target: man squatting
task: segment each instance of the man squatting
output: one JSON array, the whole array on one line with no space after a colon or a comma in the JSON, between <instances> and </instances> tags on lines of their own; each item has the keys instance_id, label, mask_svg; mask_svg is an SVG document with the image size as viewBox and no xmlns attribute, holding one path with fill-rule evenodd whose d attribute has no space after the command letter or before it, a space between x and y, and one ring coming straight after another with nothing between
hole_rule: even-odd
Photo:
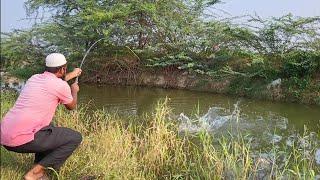
<instances>
[{"instance_id":1,"label":"man squatting","mask_svg":"<svg viewBox=\"0 0 320 180\"><path fill-rule=\"evenodd\" d=\"M65 56L59 53L52 53L47 56L45 60L46 65L45 70L42 74L36 74L28 79L17 100L14 105L3 118L0 125L1 143L7 150L19 153L35 153L34 166L24 175L24 179L29 180L48 179L45 172L46 167L51 167L58 170L66 160L81 143L82 137L80 133L71 129L63 127L56 127L52 125L51 121L59 104L63 104L69 110L76 108L77 102L77 94L79 90L78 83L74 83L69 87L67 81L79 76L82 72L80 68L76 68L71 72L67 74L67 62Z\"/></svg>"}]
</instances>

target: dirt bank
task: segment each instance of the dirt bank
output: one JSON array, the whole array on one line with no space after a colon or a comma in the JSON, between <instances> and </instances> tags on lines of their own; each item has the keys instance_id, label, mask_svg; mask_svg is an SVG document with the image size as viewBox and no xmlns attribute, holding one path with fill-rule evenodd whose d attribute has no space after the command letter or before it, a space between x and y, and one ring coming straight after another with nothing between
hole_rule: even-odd
<instances>
[{"instance_id":1,"label":"dirt bank","mask_svg":"<svg viewBox=\"0 0 320 180\"><path fill-rule=\"evenodd\" d=\"M308 87L303 89L291 86L289 80L280 78L269 82L263 82L260 80L248 80L235 77L214 78L209 76L202 75L172 68L165 68L161 69L145 69L141 70L137 69L125 70L114 70L114 69L102 71L93 71L85 70L79 81L85 83L110 84L115 85L121 85L144 86L166 88L182 89L215 93L232 95L257 99L288 102L294 102L306 104L313 104L320 105L320 74L316 75L312 80ZM13 77L7 73L1 73L1 82L2 92L6 89L21 89L23 85L19 79Z\"/></svg>"},{"instance_id":2,"label":"dirt bank","mask_svg":"<svg viewBox=\"0 0 320 180\"><path fill-rule=\"evenodd\" d=\"M307 104L316 104L320 105L320 93L319 89L309 89L299 93L302 94L297 98L290 88L286 86L286 80L282 80L279 84L272 85L276 82L262 83L258 81L254 82L245 82L233 77L217 78L196 74L181 70L175 70L168 68L163 69L138 70L120 71L108 71L84 73L80 80L83 82L103 84L124 85L145 86L167 88L182 89L200 91L234 95L251 98L287 102L295 102ZM313 82L317 84L317 81Z\"/></svg>"}]
</instances>

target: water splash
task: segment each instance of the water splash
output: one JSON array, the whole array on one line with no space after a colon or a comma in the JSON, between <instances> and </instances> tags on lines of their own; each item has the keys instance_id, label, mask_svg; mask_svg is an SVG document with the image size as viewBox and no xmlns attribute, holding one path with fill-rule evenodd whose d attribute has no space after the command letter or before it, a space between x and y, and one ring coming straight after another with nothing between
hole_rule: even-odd
<instances>
[{"instance_id":1,"label":"water splash","mask_svg":"<svg viewBox=\"0 0 320 180\"><path fill-rule=\"evenodd\" d=\"M191 119L183 113L181 113L178 119L180 121L179 130L182 131L187 131L193 133L200 131L200 127L193 123Z\"/></svg>"},{"instance_id":2,"label":"water splash","mask_svg":"<svg viewBox=\"0 0 320 180\"><path fill-rule=\"evenodd\" d=\"M268 138L268 142L272 144L274 144L278 143L282 140L282 136L275 134L267 133L266 137Z\"/></svg>"},{"instance_id":3,"label":"water splash","mask_svg":"<svg viewBox=\"0 0 320 180\"><path fill-rule=\"evenodd\" d=\"M315 155L315 159L317 164L320 165L320 149L317 149Z\"/></svg>"},{"instance_id":4,"label":"water splash","mask_svg":"<svg viewBox=\"0 0 320 180\"><path fill-rule=\"evenodd\" d=\"M293 147L295 142L297 138L297 136L295 135L291 135L287 138L286 143L286 145L290 147Z\"/></svg>"},{"instance_id":5,"label":"water splash","mask_svg":"<svg viewBox=\"0 0 320 180\"><path fill-rule=\"evenodd\" d=\"M234 103L234 108L233 112L229 115L222 115L220 114L225 114L226 109L219 107L213 107L209 108L208 112L202 116L196 119L191 119L187 116L185 114L181 113L178 119L180 121L179 130L181 131L194 133L205 130L206 131L210 132L211 131L216 130L222 127L228 122L232 120L238 122L239 120L240 113L239 104L239 100L235 105Z\"/></svg>"}]
</instances>

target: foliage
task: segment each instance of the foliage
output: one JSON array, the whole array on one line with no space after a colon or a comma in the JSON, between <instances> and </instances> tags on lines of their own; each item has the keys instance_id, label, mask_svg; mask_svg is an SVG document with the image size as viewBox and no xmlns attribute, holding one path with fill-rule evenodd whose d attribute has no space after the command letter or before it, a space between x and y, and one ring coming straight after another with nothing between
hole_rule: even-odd
<instances>
[{"instance_id":1,"label":"foliage","mask_svg":"<svg viewBox=\"0 0 320 180\"><path fill-rule=\"evenodd\" d=\"M32 75L37 74L43 72L44 68L39 66L34 67L28 66L21 68L12 68L8 69L9 74L20 79L27 79L31 77Z\"/></svg>"},{"instance_id":2,"label":"foliage","mask_svg":"<svg viewBox=\"0 0 320 180\"><path fill-rule=\"evenodd\" d=\"M319 72L320 68L320 54L319 52L315 53L313 52L299 51L294 51L296 52L291 52L287 54L284 58L284 65L283 70L284 76L289 77L299 77L299 78L312 75L313 74L318 70Z\"/></svg>"},{"instance_id":3,"label":"foliage","mask_svg":"<svg viewBox=\"0 0 320 180\"><path fill-rule=\"evenodd\" d=\"M6 34L2 34L1 38L2 42L1 47L1 58L3 65L2 67L6 68L22 66L29 65L34 65L43 64L43 57L45 57L45 51L41 43L37 38L37 34L32 32L33 31L14 31L14 32Z\"/></svg>"},{"instance_id":4,"label":"foliage","mask_svg":"<svg viewBox=\"0 0 320 180\"><path fill-rule=\"evenodd\" d=\"M151 59L147 59L148 61L147 67L168 67L172 66L178 68L176 69L184 70L188 70L192 71L193 70L199 71L205 69L205 66L195 61L190 57L186 55L183 53L178 53L180 54L163 56L159 58L156 57Z\"/></svg>"},{"instance_id":5,"label":"foliage","mask_svg":"<svg viewBox=\"0 0 320 180\"><path fill-rule=\"evenodd\" d=\"M71 38L70 42L76 42L84 48L88 48L94 41L102 37L107 38L107 43L119 46L127 46L142 49L148 46L153 46L159 43L174 43L178 44L185 41L193 29L190 24L194 25L198 22L199 11L215 1L206 1L202 0L194 1L182 1L178 0L162 1L155 2L151 0L118 1L110 2L93 0L72 2L64 0L51 1L49 2L42 0L29 0L26 4L30 13L36 12L40 8L54 9L56 12L53 16L53 25L59 28L66 38ZM70 45L70 47L77 47Z\"/></svg>"},{"instance_id":6,"label":"foliage","mask_svg":"<svg viewBox=\"0 0 320 180\"><path fill-rule=\"evenodd\" d=\"M244 27L238 26L232 27L226 30L226 33L230 34L235 40L230 44L236 48L252 50L261 54L270 55L282 55L290 52L299 50L316 51L320 50L310 45L311 43L315 43L319 40L320 36L319 28L320 22L320 17L309 17L307 18L295 17L291 14L289 14L279 18L274 17L270 20L263 20L259 17L252 17L248 22L254 22L254 26Z\"/></svg>"},{"instance_id":7,"label":"foliage","mask_svg":"<svg viewBox=\"0 0 320 180\"><path fill-rule=\"evenodd\" d=\"M108 46L128 47L136 51L147 49L155 47L153 54L158 54L165 55L173 52L198 51L202 48L198 45L205 40L198 41L198 33L206 34L203 30L198 31L198 27L204 26L200 18L203 10L208 7L218 2L217 0L192 0L182 1L178 0L156 1L150 0L118 1L113 2L92 0L86 1L81 0L73 2L65 0L43 1L45 0L27 0L26 7L29 15L37 15L40 9L51 12L52 16L48 21L35 26L26 33L18 33L15 35L8 35L8 39L12 40L4 43L10 46L19 45L13 43L21 43L22 46L27 47L31 45L41 48L42 56L37 55L31 56L35 58L43 58L43 54L56 51L63 53L72 61L78 60L85 51L97 40L103 37L105 41L96 47L102 50ZM2 56L13 61L24 59L20 56L13 57L10 50L6 48L3 52ZM14 37L24 38L27 34L29 38L33 38L37 43L28 43L28 40L17 41ZM15 49L14 52L18 51L25 55L25 52L19 49Z\"/></svg>"},{"instance_id":8,"label":"foliage","mask_svg":"<svg viewBox=\"0 0 320 180\"><path fill-rule=\"evenodd\" d=\"M161 1L147 0L117 1L83 0L72 1L66 0L27 0L26 5L29 15L37 15L41 9L53 15L50 19L35 26L27 31L16 31L2 36L1 57L4 61L5 67L17 74L27 74L25 70L19 72L22 68L31 69L38 69L42 66L45 55L51 52L60 52L66 55L69 62L78 64L84 53L97 39L105 38L92 49L89 58L97 64L91 63L86 68L96 71L103 70L107 66L126 66L125 58L118 57L134 57L130 59L138 59L134 64L139 63L139 69L158 68L164 68L168 67L178 71L189 71L193 73L211 76L217 78L239 78L246 82L252 82L261 81L263 86L278 78L286 79L290 82L303 82L304 78L315 77L320 70L319 62L320 17L296 17L291 14L280 17L274 17L270 19L262 19L258 16L251 16L245 24L235 25L227 20L205 19L205 10L220 2L216 0L167 0ZM299 91L300 85L292 85L293 91ZM294 81L289 79L293 77Z\"/></svg>"}]
</instances>

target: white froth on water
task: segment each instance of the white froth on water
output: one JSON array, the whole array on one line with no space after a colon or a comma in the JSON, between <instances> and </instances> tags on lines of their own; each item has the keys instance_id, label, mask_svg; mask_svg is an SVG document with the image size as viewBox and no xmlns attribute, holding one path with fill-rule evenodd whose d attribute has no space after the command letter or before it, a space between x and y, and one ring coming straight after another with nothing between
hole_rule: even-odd
<instances>
[{"instance_id":1,"label":"white froth on water","mask_svg":"<svg viewBox=\"0 0 320 180\"><path fill-rule=\"evenodd\" d=\"M233 120L239 121L239 117L240 111L238 107L239 102L234 105L234 107L235 107L231 115L220 115L219 112L226 110L223 108L217 107L213 107L209 108L208 112L202 116L196 119L191 119L187 116L185 114L181 113L178 119L180 121L179 130L185 132L189 132L194 133L205 130L205 131L209 131L209 132L220 128L225 125L228 121Z\"/></svg>"},{"instance_id":2,"label":"white froth on water","mask_svg":"<svg viewBox=\"0 0 320 180\"><path fill-rule=\"evenodd\" d=\"M317 164L320 165L320 149L317 149L315 155L315 159Z\"/></svg>"}]
</instances>

